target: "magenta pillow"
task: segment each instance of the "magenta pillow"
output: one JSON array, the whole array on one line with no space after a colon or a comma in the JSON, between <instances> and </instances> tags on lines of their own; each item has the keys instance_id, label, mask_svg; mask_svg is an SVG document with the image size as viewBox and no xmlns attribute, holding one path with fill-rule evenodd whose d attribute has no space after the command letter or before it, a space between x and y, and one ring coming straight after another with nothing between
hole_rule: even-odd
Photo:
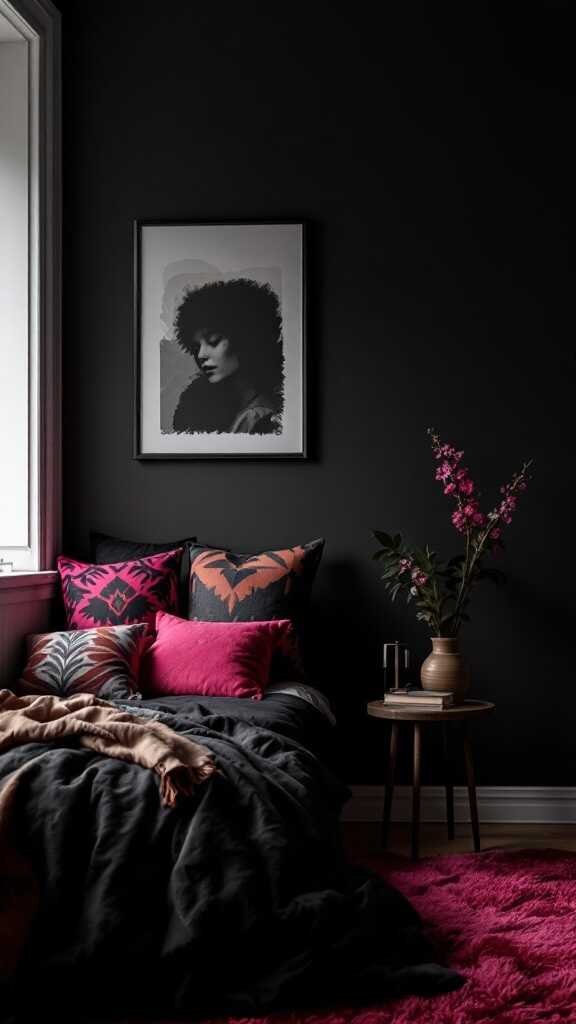
<instances>
[{"instance_id":1,"label":"magenta pillow","mask_svg":"<svg viewBox=\"0 0 576 1024\"><path fill-rule=\"evenodd\" d=\"M127 561L98 565L83 563L61 556L57 559L57 566L60 577L68 629L88 629L97 626L113 626L144 622L153 630L156 612L160 610L178 613L178 573L183 549L179 548L171 551Z\"/></svg>"},{"instance_id":2,"label":"magenta pillow","mask_svg":"<svg viewBox=\"0 0 576 1024\"><path fill-rule=\"evenodd\" d=\"M160 611L156 616L156 638L144 656L142 663L141 688L146 694L195 694L260 699L269 680L271 660L276 648L293 628L289 620L238 622L208 622L183 619Z\"/></svg>"}]
</instances>

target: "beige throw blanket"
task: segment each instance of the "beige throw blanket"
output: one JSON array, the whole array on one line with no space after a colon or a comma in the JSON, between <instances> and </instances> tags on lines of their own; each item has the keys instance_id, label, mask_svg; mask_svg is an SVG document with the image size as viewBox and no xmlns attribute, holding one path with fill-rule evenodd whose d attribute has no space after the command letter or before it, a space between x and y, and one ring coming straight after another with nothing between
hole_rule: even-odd
<instances>
[{"instance_id":1,"label":"beige throw blanket","mask_svg":"<svg viewBox=\"0 0 576 1024\"><path fill-rule=\"evenodd\" d=\"M215 770L212 755L206 748L175 732L165 725L155 720L147 720L119 710L109 703L88 694L81 694L65 699L49 696L34 696L18 697L7 690L0 690L0 753L13 747L32 742L49 742L66 737L76 737L80 745L94 750L107 756L136 763L155 771L160 777L161 800L168 806L174 806L179 794L189 795L195 785L207 779Z\"/></svg>"}]
</instances>

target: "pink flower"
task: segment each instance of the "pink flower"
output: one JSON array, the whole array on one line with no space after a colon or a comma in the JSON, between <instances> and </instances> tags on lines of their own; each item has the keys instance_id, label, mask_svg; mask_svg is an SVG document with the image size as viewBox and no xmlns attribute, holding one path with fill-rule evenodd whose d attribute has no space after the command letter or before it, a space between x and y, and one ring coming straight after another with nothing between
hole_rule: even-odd
<instances>
[{"instance_id":1,"label":"pink flower","mask_svg":"<svg viewBox=\"0 0 576 1024\"><path fill-rule=\"evenodd\" d=\"M428 576L416 567L412 572L411 575L412 580L416 587L420 587L424 585L428 580Z\"/></svg>"},{"instance_id":2,"label":"pink flower","mask_svg":"<svg viewBox=\"0 0 576 1024\"><path fill-rule=\"evenodd\" d=\"M442 459L449 460L452 464L454 466L460 461L464 454L464 451L457 451L452 445L440 443L438 438L434 437L432 445L433 452L436 459Z\"/></svg>"},{"instance_id":3,"label":"pink flower","mask_svg":"<svg viewBox=\"0 0 576 1024\"><path fill-rule=\"evenodd\" d=\"M434 477L443 484L443 493L447 496L455 498L458 506L452 514L451 521L454 527L461 533L467 533L473 529L478 529L500 523L508 525L511 521L517 505L517 496L526 489L527 471L531 463L525 463L520 472L515 473L510 482L500 486L501 500L487 516L480 511L479 500L475 497L476 485L470 476L469 469L461 464L465 451L458 450L452 445L441 441L433 429L429 428L428 432L431 437L432 451L439 464ZM492 535L491 539L495 544L500 533Z\"/></svg>"},{"instance_id":4,"label":"pink flower","mask_svg":"<svg viewBox=\"0 0 576 1024\"><path fill-rule=\"evenodd\" d=\"M466 478L461 480L459 484L459 488L460 492L466 495L470 495L474 489L474 484L470 478Z\"/></svg>"},{"instance_id":5,"label":"pink flower","mask_svg":"<svg viewBox=\"0 0 576 1024\"><path fill-rule=\"evenodd\" d=\"M456 529L460 532L464 532L468 530L473 526L479 527L485 524L486 518L484 514L479 510L477 499L472 499L463 506L456 510L452 515L451 520Z\"/></svg>"},{"instance_id":6,"label":"pink flower","mask_svg":"<svg viewBox=\"0 0 576 1024\"><path fill-rule=\"evenodd\" d=\"M514 475L510 482L500 487L500 493L504 496L500 503L491 513L490 518L508 525L512 522L512 514L516 511L518 498L516 492L520 493L526 490L527 485L525 475L531 463L526 463L520 472Z\"/></svg>"},{"instance_id":7,"label":"pink flower","mask_svg":"<svg viewBox=\"0 0 576 1024\"><path fill-rule=\"evenodd\" d=\"M512 513L516 510L517 500L513 495L507 495L501 503L497 511L500 517L506 524L510 524L512 520Z\"/></svg>"},{"instance_id":8,"label":"pink flower","mask_svg":"<svg viewBox=\"0 0 576 1024\"><path fill-rule=\"evenodd\" d=\"M466 530L467 522L466 518L461 510L457 510L451 515L451 520L456 529L460 532L464 532Z\"/></svg>"},{"instance_id":9,"label":"pink flower","mask_svg":"<svg viewBox=\"0 0 576 1024\"><path fill-rule=\"evenodd\" d=\"M498 541L501 535L501 529L497 528L495 528L491 530L489 535L489 539L494 541Z\"/></svg>"},{"instance_id":10,"label":"pink flower","mask_svg":"<svg viewBox=\"0 0 576 1024\"><path fill-rule=\"evenodd\" d=\"M398 572L401 574L406 571L410 570L412 567L412 559L404 558L399 561L399 568Z\"/></svg>"},{"instance_id":11,"label":"pink flower","mask_svg":"<svg viewBox=\"0 0 576 1024\"><path fill-rule=\"evenodd\" d=\"M438 468L434 477L438 480L443 481L447 479L451 476L452 472L452 468L449 463L445 461Z\"/></svg>"}]
</instances>

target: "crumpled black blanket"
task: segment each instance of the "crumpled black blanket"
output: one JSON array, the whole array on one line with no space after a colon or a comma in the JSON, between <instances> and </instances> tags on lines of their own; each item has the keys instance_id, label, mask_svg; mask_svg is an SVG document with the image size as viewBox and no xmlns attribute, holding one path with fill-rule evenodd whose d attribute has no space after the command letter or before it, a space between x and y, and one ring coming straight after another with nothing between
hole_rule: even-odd
<instances>
[{"instance_id":1,"label":"crumpled black blanket","mask_svg":"<svg viewBox=\"0 0 576 1024\"><path fill-rule=\"evenodd\" d=\"M66 1016L139 1014L185 1014L189 1019L211 1015L268 1013L272 1010L370 1000L410 992L442 992L462 984L460 975L438 964L422 933L418 916L403 896L369 871L346 864L339 837L338 816L349 791L311 751L287 736L199 705L186 715L159 713L160 720L211 749L220 770L174 809L161 806L157 777L146 769L79 748L72 741L57 747L31 743L0 756L0 779L34 758L16 816L16 834L23 851L31 860L42 891L40 907L20 967L0 995L6 1013Z\"/></svg>"}]
</instances>

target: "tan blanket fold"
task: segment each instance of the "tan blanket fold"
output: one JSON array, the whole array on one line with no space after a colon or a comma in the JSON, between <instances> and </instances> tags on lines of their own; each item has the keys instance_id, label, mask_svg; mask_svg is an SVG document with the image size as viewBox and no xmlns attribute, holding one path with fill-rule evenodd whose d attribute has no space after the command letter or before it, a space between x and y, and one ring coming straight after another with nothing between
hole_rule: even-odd
<instances>
[{"instance_id":1,"label":"tan blanket fold","mask_svg":"<svg viewBox=\"0 0 576 1024\"><path fill-rule=\"evenodd\" d=\"M66 699L50 696L32 696L18 697L3 688L0 692L0 753L17 746L34 742L49 742L63 738L76 737L80 745L108 756L135 763L152 770L159 775L161 798L165 805L174 806L179 795L189 795L195 785L207 779L216 770L212 754L201 745L177 733L164 724L154 720L145 719L117 709L112 705L89 694L80 694Z\"/></svg>"}]
</instances>

